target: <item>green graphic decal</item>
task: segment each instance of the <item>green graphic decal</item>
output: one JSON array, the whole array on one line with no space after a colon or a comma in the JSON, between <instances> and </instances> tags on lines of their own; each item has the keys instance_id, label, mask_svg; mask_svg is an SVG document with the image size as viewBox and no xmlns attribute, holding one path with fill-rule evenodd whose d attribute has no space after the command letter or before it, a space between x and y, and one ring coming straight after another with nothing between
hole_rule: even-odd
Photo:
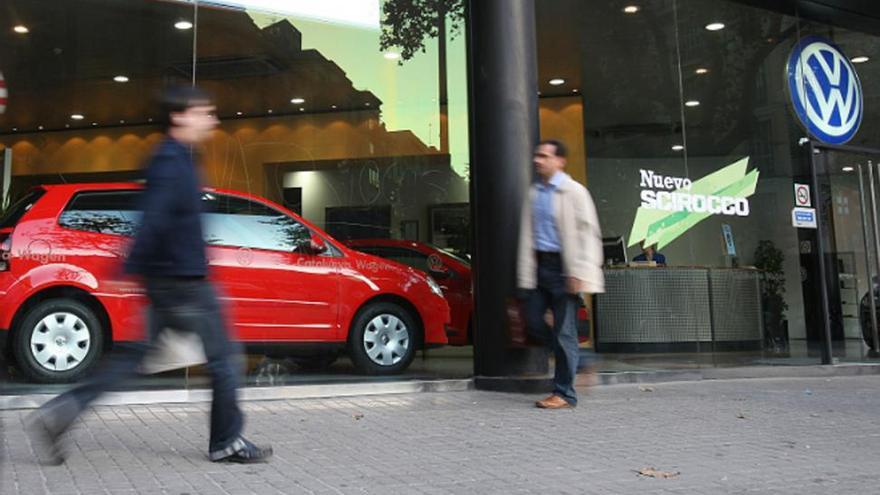
<instances>
[{"instance_id":1,"label":"green graphic decal","mask_svg":"<svg viewBox=\"0 0 880 495\"><path fill-rule=\"evenodd\" d=\"M658 176L651 171L642 170L642 206L638 209L629 238L629 246L633 246L644 240L646 245L657 244L658 250L666 246L703 220L713 215L749 216L749 204L747 198L755 193L759 173L756 169L746 173L750 158L746 157L701 179L673 190L668 185L675 179ZM662 190L656 191L644 188L657 188ZM681 182L677 179L676 186Z\"/></svg>"}]
</instances>

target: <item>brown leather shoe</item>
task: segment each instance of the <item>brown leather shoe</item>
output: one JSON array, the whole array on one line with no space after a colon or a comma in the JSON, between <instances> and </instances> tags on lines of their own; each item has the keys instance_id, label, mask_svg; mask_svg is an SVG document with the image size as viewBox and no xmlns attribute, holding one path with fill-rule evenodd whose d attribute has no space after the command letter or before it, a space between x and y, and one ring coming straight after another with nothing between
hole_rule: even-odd
<instances>
[{"instance_id":1,"label":"brown leather shoe","mask_svg":"<svg viewBox=\"0 0 880 495\"><path fill-rule=\"evenodd\" d=\"M574 406L559 396L555 395L551 395L546 398L542 400L536 401L536 407L544 409L564 409L573 408Z\"/></svg>"}]
</instances>

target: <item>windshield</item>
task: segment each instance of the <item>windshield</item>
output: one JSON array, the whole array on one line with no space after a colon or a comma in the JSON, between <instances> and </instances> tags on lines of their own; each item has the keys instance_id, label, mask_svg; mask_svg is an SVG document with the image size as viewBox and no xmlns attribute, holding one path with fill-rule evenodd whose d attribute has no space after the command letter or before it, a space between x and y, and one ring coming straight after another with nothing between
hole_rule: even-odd
<instances>
[{"instance_id":1,"label":"windshield","mask_svg":"<svg viewBox=\"0 0 880 495\"><path fill-rule=\"evenodd\" d=\"M471 263L469 259L466 259L455 253L455 252L445 248L437 248L441 251L446 255L463 264L469 267Z\"/></svg>"},{"instance_id":2,"label":"windshield","mask_svg":"<svg viewBox=\"0 0 880 495\"><path fill-rule=\"evenodd\" d=\"M21 218L36 202L45 192L43 189L33 189L23 196L0 215L0 229L13 228Z\"/></svg>"}]
</instances>

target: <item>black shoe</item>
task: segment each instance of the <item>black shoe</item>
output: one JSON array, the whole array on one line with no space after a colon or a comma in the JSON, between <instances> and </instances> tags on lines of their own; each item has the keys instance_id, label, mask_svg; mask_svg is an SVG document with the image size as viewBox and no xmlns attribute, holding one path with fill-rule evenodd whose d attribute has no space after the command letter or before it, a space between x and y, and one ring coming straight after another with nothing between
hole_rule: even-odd
<instances>
[{"instance_id":1,"label":"black shoe","mask_svg":"<svg viewBox=\"0 0 880 495\"><path fill-rule=\"evenodd\" d=\"M267 462L269 458L273 455L273 450L271 446L259 447L242 437L240 437L228 447L222 450L210 452L209 457L212 462L254 463Z\"/></svg>"},{"instance_id":2,"label":"black shoe","mask_svg":"<svg viewBox=\"0 0 880 495\"><path fill-rule=\"evenodd\" d=\"M62 432L57 432L49 427L49 419L44 411L36 411L27 418L25 430L41 462L46 465L59 465L65 463L65 450L61 441Z\"/></svg>"}]
</instances>

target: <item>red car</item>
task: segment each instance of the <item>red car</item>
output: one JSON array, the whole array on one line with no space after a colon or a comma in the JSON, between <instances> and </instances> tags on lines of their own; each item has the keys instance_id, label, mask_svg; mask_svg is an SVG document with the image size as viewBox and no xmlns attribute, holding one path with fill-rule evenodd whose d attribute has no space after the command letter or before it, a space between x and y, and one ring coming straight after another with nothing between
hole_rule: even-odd
<instances>
[{"instance_id":1,"label":"red car","mask_svg":"<svg viewBox=\"0 0 880 495\"><path fill-rule=\"evenodd\" d=\"M467 345L473 343L472 320L474 305L470 262L440 248L424 243L415 241L377 238L344 241L348 246L363 252L398 262L425 272L437 280L443 290L451 309L451 324L446 328L450 345ZM580 342L586 341L589 333L589 311L580 303L577 312L577 323Z\"/></svg>"},{"instance_id":2,"label":"red car","mask_svg":"<svg viewBox=\"0 0 880 495\"><path fill-rule=\"evenodd\" d=\"M346 241L348 246L359 251L401 263L425 272L438 281L451 308L451 322L447 329L449 345L466 345L472 343L472 327L473 299L471 267L469 262L444 250L425 243L406 240L384 239L362 239Z\"/></svg>"},{"instance_id":3,"label":"red car","mask_svg":"<svg viewBox=\"0 0 880 495\"><path fill-rule=\"evenodd\" d=\"M449 321L450 309L437 282L418 270L349 249L313 225L273 202L240 192L206 189L203 195L203 225L208 248L209 271L228 304L232 327L246 346L272 352L332 356L345 349L361 372L373 374L399 373L409 365L419 347L447 344L446 325ZM121 262L140 214L136 208L142 185L122 184L71 184L36 187L9 208L0 221L0 333L7 354L27 377L40 382L63 382L78 379L113 343L137 340L142 337L143 297L134 281L121 275Z\"/></svg>"}]
</instances>

